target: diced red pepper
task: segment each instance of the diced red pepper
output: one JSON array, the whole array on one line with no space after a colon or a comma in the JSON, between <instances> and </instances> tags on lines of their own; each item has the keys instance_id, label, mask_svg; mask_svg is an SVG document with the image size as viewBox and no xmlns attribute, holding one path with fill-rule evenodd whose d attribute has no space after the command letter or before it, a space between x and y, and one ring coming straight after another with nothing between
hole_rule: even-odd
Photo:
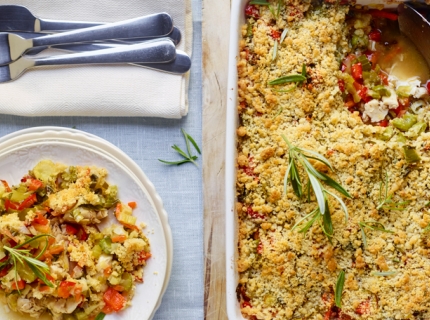
<instances>
[{"instance_id":1,"label":"diced red pepper","mask_svg":"<svg viewBox=\"0 0 430 320\"><path fill-rule=\"evenodd\" d=\"M251 303L247 301L243 301L242 304L242 308L247 307L253 308L252 307Z\"/></svg>"},{"instance_id":2,"label":"diced red pepper","mask_svg":"<svg viewBox=\"0 0 430 320\"><path fill-rule=\"evenodd\" d=\"M66 299L70 297L72 289L76 284L75 282L67 281L62 281L57 291L58 297Z\"/></svg>"},{"instance_id":3,"label":"diced red pepper","mask_svg":"<svg viewBox=\"0 0 430 320\"><path fill-rule=\"evenodd\" d=\"M88 235L85 230L81 225L76 235L79 240L86 241L88 239Z\"/></svg>"},{"instance_id":4,"label":"diced red pepper","mask_svg":"<svg viewBox=\"0 0 430 320\"><path fill-rule=\"evenodd\" d=\"M8 184L5 180L0 180L3 185L8 193L9 192L11 191L11 190Z\"/></svg>"},{"instance_id":5,"label":"diced red pepper","mask_svg":"<svg viewBox=\"0 0 430 320\"><path fill-rule=\"evenodd\" d=\"M378 75L384 85L388 85L388 77L385 73L381 72Z\"/></svg>"},{"instance_id":6,"label":"diced red pepper","mask_svg":"<svg viewBox=\"0 0 430 320\"><path fill-rule=\"evenodd\" d=\"M37 179L31 178L27 178L25 182L27 182L27 186L29 190L34 191L35 191L43 187L43 182Z\"/></svg>"},{"instance_id":7,"label":"diced red pepper","mask_svg":"<svg viewBox=\"0 0 430 320\"><path fill-rule=\"evenodd\" d=\"M364 53L368 59L372 66L372 68L373 70L376 65L378 60L378 52L374 52L369 50L366 50Z\"/></svg>"},{"instance_id":8,"label":"diced red pepper","mask_svg":"<svg viewBox=\"0 0 430 320\"><path fill-rule=\"evenodd\" d=\"M8 273L11 268L11 266L7 266L3 267L0 271L0 278L3 277L8 274Z\"/></svg>"},{"instance_id":9,"label":"diced red pepper","mask_svg":"<svg viewBox=\"0 0 430 320\"><path fill-rule=\"evenodd\" d=\"M142 263L143 262L147 260L152 256L150 252L145 252L144 250L139 253L138 261L141 265Z\"/></svg>"},{"instance_id":10,"label":"diced red pepper","mask_svg":"<svg viewBox=\"0 0 430 320\"><path fill-rule=\"evenodd\" d=\"M362 87L358 90L357 94L358 92L358 94L365 103L366 103L373 99L372 98L368 96L368 88L364 86L360 86Z\"/></svg>"},{"instance_id":11,"label":"diced red pepper","mask_svg":"<svg viewBox=\"0 0 430 320\"><path fill-rule=\"evenodd\" d=\"M368 11L368 13L372 15L373 18L384 18L395 21L398 19L398 15L396 13L390 12L384 10L380 10L373 9Z\"/></svg>"},{"instance_id":12,"label":"diced red pepper","mask_svg":"<svg viewBox=\"0 0 430 320\"><path fill-rule=\"evenodd\" d=\"M357 64L353 64L351 68L351 73L352 77L356 80L361 80L363 78L362 73L362 67L361 63L355 63Z\"/></svg>"},{"instance_id":13,"label":"diced red pepper","mask_svg":"<svg viewBox=\"0 0 430 320\"><path fill-rule=\"evenodd\" d=\"M258 254L262 254L263 252L263 245L261 241L260 242L257 247L257 252Z\"/></svg>"},{"instance_id":14,"label":"diced red pepper","mask_svg":"<svg viewBox=\"0 0 430 320\"><path fill-rule=\"evenodd\" d=\"M134 202L128 202L128 206L132 208L133 209L135 209L137 207L137 203L133 201Z\"/></svg>"},{"instance_id":15,"label":"diced red pepper","mask_svg":"<svg viewBox=\"0 0 430 320\"><path fill-rule=\"evenodd\" d=\"M44 216L41 212L38 212L36 217L33 219L33 223L34 222L41 225L47 225L49 222L50 221L46 218Z\"/></svg>"},{"instance_id":16,"label":"diced red pepper","mask_svg":"<svg viewBox=\"0 0 430 320\"><path fill-rule=\"evenodd\" d=\"M30 208L36 201L37 203L37 197L35 193L32 194L20 203L18 210L22 210L28 208Z\"/></svg>"},{"instance_id":17,"label":"diced red pepper","mask_svg":"<svg viewBox=\"0 0 430 320\"><path fill-rule=\"evenodd\" d=\"M263 219L266 217L262 214L261 214L258 212L253 211L252 207L250 205L247 209L247 212L250 217L254 219Z\"/></svg>"},{"instance_id":18,"label":"diced red pepper","mask_svg":"<svg viewBox=\"0 0 430 320\"><path fill-rule=\"evenodd\" d=\"M17 280L19 281L14 281L12 284L11 289L14 290L23 290L25 288L25 284L26 284L24 280Z\"/></svg>"},{"instance_id":19,"label":"diced red pepper","mask_svg":"<svg viewBox=\"0 0 430 320\"><path fill-rule=\"evenodd\" d=\"M8 199L6 199L5 202L5 207L6 211L10 209L11 210L18 210L20 205L17 203L13 202Z\"/></svg>"},{"instance_id":20,"label":"diced red pepper","mask_svg":"<svg viewBox=\"0 0 430 320\"><path fill-rule=\"evenodd\" d=\"M272 38L276 40L276 39L280 39L281 35L281 32L272 29L271 32L271 34Z\"/></svg>"},{"instance_id":21,"label":"diced red pepper","mask_svg":"<svg viewBox=\"0 0 430 320\"><path fill-rule=\"evenodd\" d=\"M257 6L253 5L246 5L245 10L245 15L248 17L252 17L256 19L258 19L260 17L259 8Z\"/></svg>"},{"instance_id":22,"label":"diced red pepper","mask_svg":"<svg viewBox=\"0 0 430 320\"><path fill-rule=\"evenodd\" d=\"M356 313L360 315L369 314L370 312L370 302L369 300L365 300L364 302L363 300L355 310L355 314Z\"/></svg>"},{"instance_id":23,"label":"diced red pepper","mask_svg":"<svg viewBox=\"0 0 430 320\"><path fill-rule=\"evenodd\" d=\"M425 86L427 90L429 94L430 92L430 80L428 80L425 85Z\"/></svg>"},{"instance_id":24,"label":"diced red pepper","mask_svg":"<svg viewBox=\"0 0 430 320\"><path fill-rule=\"evenodd\" d=\"M382 120L377 124L382 127L387 127L389 123L389 120L385 119Z\"/></svg>"},{"instance_id":25,"label":"diced red pepper","mask_svg":"<svg viewBox=\"0 0 430 320\"><path fill-rule=\"evenodd\" d=\"M110 287L103 295L103 299L106 305L110 307L115 312L119 311L125 306L126 300L119 292L114 289Z\"/></svg>"},{"instance_id":26,"label":"diced red pepper","mask_svg":"<svg viewBox=\"0 0 430 320\"><path fill-rule=\"evenodd\" d=\"M73 226L69 224L66 224L65 226L65 230L68 235L76 235L78 233L78 229Z\"/></svg>"},{"instance_id":27,"label":"diced red pepper","mask_svg":"<svg viewBox=\"0 0 430 320\"><path fill-rule=\"evenodd\" d=\"M377 42L380 42L381 40L382 35L381 31L377 29L373 29L369 34L368 36L370 40Z\"/></svg>"}]
</instances>

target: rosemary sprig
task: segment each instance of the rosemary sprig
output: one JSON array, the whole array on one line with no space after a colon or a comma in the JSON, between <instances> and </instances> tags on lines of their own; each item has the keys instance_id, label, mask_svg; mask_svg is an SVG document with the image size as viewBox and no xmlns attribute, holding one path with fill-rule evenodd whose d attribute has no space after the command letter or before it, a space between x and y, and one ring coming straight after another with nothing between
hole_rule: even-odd
<instances>
[{"instance_id":1,"label":"rosemary sprig","mask_svg":"<svg viewBox=\"0 0 430 320\"><path fill-rule=\"evenodd\" d=\"M0 268L10 264L12 265L15 273L15 281L17 289L18 287L18 269L17 271L18 263L24 267L24 263L32 270L36 277L43 281L46 285L53 288L55 286L47 279L46 274L49 274L50 270L48 265L38 259L43 255L47 248L49 243L47 239L45 241L45 245L43 249L37 256L33 257L30 250L21 248L38 239L43 237L47 238L52 236L48 234L43 234L31 238L21 244L17 245L12 248L6 245L3 246L3 248L8 254L8 259L0 264Z\"/></svg>"},{"instance_id":2,"label":"rosemary sprig","mask_svg":"<svg viewBox=\"0 0 430 320\"><path fill-rule=\"evenodd\" d=\"M362 238L364 247L367 247L367 242L366 235L364 229L364 228L368 228L372 230L376 230L388 233L394 233L393 231L385 229L384 225L382 223L375 221L365 221L363 222L359 222L359 226L361 231Z\"/></svg>"},{"instance_id":3,"label":"rosemary sprig","mask_svg":"<svg viewBox=\"0 0 430 320\"><path fill-rule=\"evenodd\" d=\"M269 9L273 16L277 19L278 19L280 12L281 8L282 0L278 0L277 3L276 12L275 10L269 2L265 0L253 0L249 2L249 4L254 5L261 5L268 6Z\"/></svg>"},{"instance_id":4,"label":"rosemary sprig","mask_svg":"<svg viewBox=\"0 0 430 320\"><path fill-rule=\"evenodd\" d=\"M344 211L346 220L348 220L348 212L345 204L341 198L324 187L322 183L323 183L333 188L346 197L351 198L353 197L337 182L325 174L315 169L313 165L308 161L311 159L318 161L326 165L329 169L333 171L333 168L330 163L325 157L314 151L300 148L291 144L284 134L282 137L289 147L289 164L284 179L284 192L286 194L288 182L290 182L296 195L301 198L303 194L303 188L297 165L299 164L304 168L309 180L307 188L308 200L310 199L310 191L311 187L316 197L320 213L323 215L328 211L328 205L327 196L330 195L338 201Z\"/></svg>"},{"instance_id":5,"label":"rosemary sprig","mask_svg":"<svg viewBox=\"0 0 430 320\"><path fill-rule=\"evenodd\" d=\"M335 305L339 308L343 307L342 306L342 302L341 304L343 290L345 279L345 273L342 269L338 276L335 289Z\"/></svg>"},{"instance_id":6,"label":"rosemary sprig","mask_svg":"<svg viewBox=\"0 0 430 320\"><path fill-rule=\"evenodd\" d=\"M379 201L378 205L376 209L379 210L383 209L385 210L402 211L406 209L406 207L411 201L408 200L404 201L395 202L392 200L393 194L389 194L388 189L389 191L388 182L388 174L386 171L385 176L385 181L381 181L380 184L379 197Z\"/></svg>"},{"instance_id":7,"label":"rosemary sprig","mask_svg":"<svg viewBox=\"0 0 430 320\"><path fill-rule=\"evenodd\" d=\"M181 129L182 133L183 133L186 144L187 150L187 154L176 145L173 145L172 148L180 154L184 159L185 160L175 161L169 161L158 159L161 162L170 165L179 165L190 162L197 166L198 168L198 164L194 161L198 159L198 157L194 155L192 155L191 150L191 144L195 148L199 155L201 152L197 144L193 138L187 133L186 133L184 129Z\"/></svg>"}]
</instances>

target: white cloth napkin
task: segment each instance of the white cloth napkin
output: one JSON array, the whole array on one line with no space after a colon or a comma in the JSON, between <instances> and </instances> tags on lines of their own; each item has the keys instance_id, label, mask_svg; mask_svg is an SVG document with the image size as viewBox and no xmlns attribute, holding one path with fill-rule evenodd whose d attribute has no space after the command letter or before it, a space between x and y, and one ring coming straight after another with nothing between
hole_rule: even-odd
<instances>
[{"instance_id":1,"label":"white cloth napkin","mask_svg":"<svg viewBox=\"0 0 430 320\"><path fill-rule=\"evenodd\" d=\"M188 111L187 91L189 79L188 75L173 75L143 68L126 65L114 66L88 66L36 68L28 71L18 79L12 82L0 84L0 113L27 116L136 116L174 118L179 118L186 115ZM43 19L111 22L134 18L140 16L160 12L167 12L172 16L175 26L181 30L182 40L177 48L191 55L192 41L191 0L99 0L95 1L81 0L68 1L60 0L0 0L0 5L15 4L26 6L35 15Z\"/></svg>"}]
</instances>

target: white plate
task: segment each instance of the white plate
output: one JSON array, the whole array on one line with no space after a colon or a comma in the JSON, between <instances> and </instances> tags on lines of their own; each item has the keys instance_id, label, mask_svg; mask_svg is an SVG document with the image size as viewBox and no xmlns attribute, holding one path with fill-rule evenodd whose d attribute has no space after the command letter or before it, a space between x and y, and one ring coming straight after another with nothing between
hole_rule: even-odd
<instances>
[{"instance_id":1,"label":"white plate","mask_svg":"<svg viewBox=\"0 0 430 320\"><path fill-rule=\"evenodd\" d=\"M40 128L36 130L25 130L12 134L0 139L0 177L13 184L18 183L20 178L41 159L49 159L72 165L94 165L106 168L109 173L107 181L118 186L120 199L126 202L135 200L139 206L134 210L139 222L144 222L148 225L144 232L150 240L153 257L148 260L148 264L144 270L144 284L138 285L133 302L133 306L118 314L111 315L105 319L151 319L159 305L163 294L167 286L170 275L172 260L172 248L170 228L167 221L167 215L163 209L161 200L151 183L135 163L117 148L100 138L88 136L81 132L77 131L70 132L61 128ZM113 155L133 164L132 169ZM0 314L0 319L11 318L16 318Z\"/></svg>"}]
</instances>

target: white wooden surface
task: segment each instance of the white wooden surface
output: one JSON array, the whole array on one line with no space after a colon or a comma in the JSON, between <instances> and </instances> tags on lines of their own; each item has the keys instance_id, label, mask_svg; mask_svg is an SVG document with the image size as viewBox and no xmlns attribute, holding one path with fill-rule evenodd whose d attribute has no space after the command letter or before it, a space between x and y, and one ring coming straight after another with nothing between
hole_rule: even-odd
<instances>
[{"instance_id":1,"label":"white wooden surface","mask_svg":"<svg viewBox=\"0 0 430 320\"><path fill-rule=\"evenodd\" d=\"M204 299L205 319L227 319L225 299L225 231L224 204L224 163L225 131L225 118L227 83L229 30L230 18L230 0L203 0L203 27L202 31L203 61L203 148L204 158L203 173L204 217L205 265L205 294Z\"/></svg>"}]
</instances>

